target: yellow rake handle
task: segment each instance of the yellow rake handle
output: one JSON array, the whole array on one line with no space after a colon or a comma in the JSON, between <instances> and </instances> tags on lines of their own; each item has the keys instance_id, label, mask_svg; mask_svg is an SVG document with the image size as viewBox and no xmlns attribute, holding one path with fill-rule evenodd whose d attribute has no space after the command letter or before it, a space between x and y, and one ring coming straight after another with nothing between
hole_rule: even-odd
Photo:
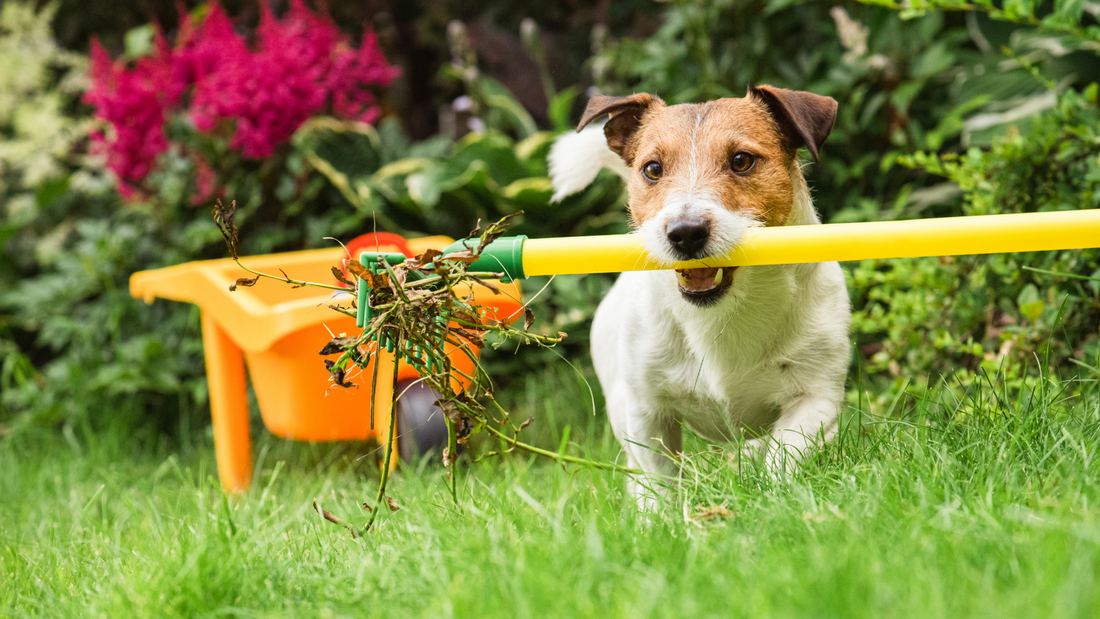
<instances>
[{"instance_id":1,"label":"yellow rake handle","mask_svg":"<svg viewBox=\"0 0 1100 619\"><path fill-rule=\"evenodd\" d=\"M1005 253L1100 247L1100 209L860 223L813 225L749 229L734 253L722 258L686 261L671 264L654 260L644 251L641 237L634 234L562 238L526 239L522 249L523 272L526 276L593 273L728 266L770 265L869 259Z\"/></svg>"}]
</instances>

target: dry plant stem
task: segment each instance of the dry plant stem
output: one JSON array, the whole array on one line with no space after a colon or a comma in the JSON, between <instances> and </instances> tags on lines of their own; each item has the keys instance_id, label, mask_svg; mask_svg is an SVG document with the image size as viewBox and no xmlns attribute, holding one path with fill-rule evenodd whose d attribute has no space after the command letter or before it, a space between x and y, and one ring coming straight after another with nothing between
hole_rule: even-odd
<instances>
[{"instance_id":1,"label":"dry plant stem","mask_svg":"<svg viewBox=\"0 0 1100 619\"><path fill-rule=\"evenodd\" d=\"M539 448L519 441L514 437L510 437L487 423L483 426L487 431L501 439L513 447L533 454L545 457L560 463L570 463L602 470L611 470L632 475L642 474L640 470L609 463L598 462L581 458L560 454Z\"/></svg>"},{"instance_id":2,"label":"dry plant stem","mask_svg":"<svg viewBox=\"0 0 1100 619\"><path fill-rule=\"evenodd\" d=\"M449 476L449 486L453 502L457 507L459 504L457 498L457 431L454 422L449 418L445 416L445 420L448 434L448 460L447 465Z\"/></svg>"},{"instance_id":3,"label":"dry plant stem","mask_svg":"<svg viewBox=\"0 0 1100 619\"><path fill-rule=\"evenodd\" d=\"M568 462L597 469L612 470L633 475L642 474L641 470L625 467L610 463L597 462L545 450L518 441L518 433L510 438L502 432L485 423L485 428L491 433L510 444L515 448L546 457L559 462ZM494 398L490 397L490 400L507 422L509 415Z\"/></svg>"},{"instance_id":4,"label":"dry plant stem","mask_svg":"<svg viewBox=\"0 0 1100 619\"><path fill-rule=\"evenodd\" d=\"M269 278L299 287L304 287L308 286L351 293L354 292L344 287L292 279L284 275L281 277L253 270L243 265L239 258L234 258L234 262L242 269L259 277Z\"/></svg>"},{"instance_id":5,"label":"dry plant stem","mask_svg":"<svg viewBox=\"0 0 1100 619\"><path fill-rule=\"evenodd\" d=\"M393 393L393 399L390 412L390 424L385 448L380 482L373 510L364 528L364 533L368 532L375 521L379 511L387 504L385 500L385 492L389 476L391 460L396 456L394 452L394 442L397 423L397 400L400 394L395 389ZM398 375L398 365L395 360L392 379L393 384L397 385ZM375 363L375 384L377 381L377 368L379 364L376 356ZM376 355L381 354L381 348L377 348ZM397 343L398 347L402 342L398 339Z\"/></svg>"},{"instance_id":6,"label":"dry plant stem","mask_svg":"<svg viewBox=\"0 0 1100 619\"><path fill-rule=\"evenodd\" d=\"M321 509L316 500L313 501L313 507L323 518L325 520L335 524L344 526L350 533L353 539L358 537L354 528L329 512Z\"/></svg>"},{"instance_id":7,"label":"dry plant stem","mask_svg":"<svg viewBox=\"0 0 1100 619\"><path fill-rule=\"evenodd\" d=\"M332 310L356 319L357 314L355 311L349 310L339 306L329 305L327 307Z\"/></svg>"},{"instance_id":8,"label":"dry plant stem","mask_svg":"<svg viewBox=\"0 0 1100 619\"><path fill-rule=\"evenodd\" d=\"M370 429L374 431L375 425L375 412L376 395L378 380L379 366L378 362L382 347L382 330L380 327L375 334L374 341L374 350L375 358L373 368L371 388L370 417Z\"/></svg>"}]
</instances>

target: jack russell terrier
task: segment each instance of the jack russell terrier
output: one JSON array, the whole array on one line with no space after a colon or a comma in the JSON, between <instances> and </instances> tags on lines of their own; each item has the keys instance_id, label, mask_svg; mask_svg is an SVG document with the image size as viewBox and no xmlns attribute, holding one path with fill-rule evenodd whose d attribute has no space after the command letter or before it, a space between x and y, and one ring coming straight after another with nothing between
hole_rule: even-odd
<instances>
[{"instance_id":1,"label":"jack russell terrier","mask_svg":"<svg viewBox=\"0 0 1100 619\"><path fill-rule=\"evenodd\" d=\"M684 424L709 441L745 440L744 454L763 458L768 470L776 474L836 433L849 357L850 305L843 272L836 262L808 264L623 272L597 310L592 328L592 353L612 426L631 467L640 468L650 479L675 475ZM820 224L795 151L806 146L815 160L836 119L837 103L830 97L760 85L743 97L669 106L653 95L642 93L625 97L593 96L575 133L558 139L549 156L556 199L584 188L604 166L614 168L627 179L630 215L649 255L670 265L681 260L714 258L730 254L751 227ZM630 490L644 510L654 507L653 485L644 478L630 481ZM582 129L601 116L611 117L602 128Z\"/></svg>"}]
</instances>

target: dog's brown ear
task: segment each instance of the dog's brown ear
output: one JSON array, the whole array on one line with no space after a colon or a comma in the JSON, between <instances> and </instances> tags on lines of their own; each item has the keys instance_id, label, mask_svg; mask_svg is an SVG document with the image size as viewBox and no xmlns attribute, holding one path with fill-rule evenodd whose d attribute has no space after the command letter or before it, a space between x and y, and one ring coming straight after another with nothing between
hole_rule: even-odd
<instances>
[{"instance_id":1,"label":"dog's brown ear","mask_svg":"<svg viewBox=\"0 0 1100 619\"><path fill-rule=\"evenodd\" d=\"M750 88L750 94L765 104L780 127L788 144L792 150L804 146L808 148L815 162L819 162L819 150L828 136L835 122L838 106L833 98L802 91L796 91L763 85Z\"/></svg>"},{"instance_id":2,"label":"dog's brown ear","mask_svg":"<svg viewBox=\"0 0 1100 619\"><path fill-rule=\"evenodd\" d=\"M596 96L591 98L577 128L578 132L597 118L607 114L612 118L603 126L609 148L620 156L628 165L632 165L634 157L633 137L641 125L642 117L654 106L664 106L664 102L659 98L647 93L639 93L624 97Z\"/></svg>"}]
</instances>

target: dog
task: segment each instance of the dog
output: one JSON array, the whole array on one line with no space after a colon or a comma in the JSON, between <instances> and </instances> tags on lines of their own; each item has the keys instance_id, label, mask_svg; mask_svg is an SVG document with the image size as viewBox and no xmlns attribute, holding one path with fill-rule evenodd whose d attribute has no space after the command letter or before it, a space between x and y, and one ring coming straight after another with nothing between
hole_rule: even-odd
<instances>
[{"instance_id":1,"label":"dog","mask_svg":"<svg viewBox=\"0 0 1100 619\"><path fill-rule=\"evenodd\" d=\"M709 441L741 441L743 454L760 460L775 475L795 467L808 450L831 439L837 431L849 358L851 309L843 272L836 262L806 264L623 272L599 306L592 327L592 354L613 430L630 466L645 472L629 484L642 510L654 509L659 491L653 481L675 476L684 425ZM623 97L595 96L589 102L575 134L563 136L552 146L549 161L555 200L585 187L603 167L612 167L626 179L633 228L650 256L671 266L678 261L715 259L733 251L752 227L820 224L796 153L806 147L815 161L835 121L838 103L830 97L760 85L741 98L725 98L697 104L668 105L646 92ZM601 130L587 125L604 116L610 117Z\"/></svg>"}]
</instances>

